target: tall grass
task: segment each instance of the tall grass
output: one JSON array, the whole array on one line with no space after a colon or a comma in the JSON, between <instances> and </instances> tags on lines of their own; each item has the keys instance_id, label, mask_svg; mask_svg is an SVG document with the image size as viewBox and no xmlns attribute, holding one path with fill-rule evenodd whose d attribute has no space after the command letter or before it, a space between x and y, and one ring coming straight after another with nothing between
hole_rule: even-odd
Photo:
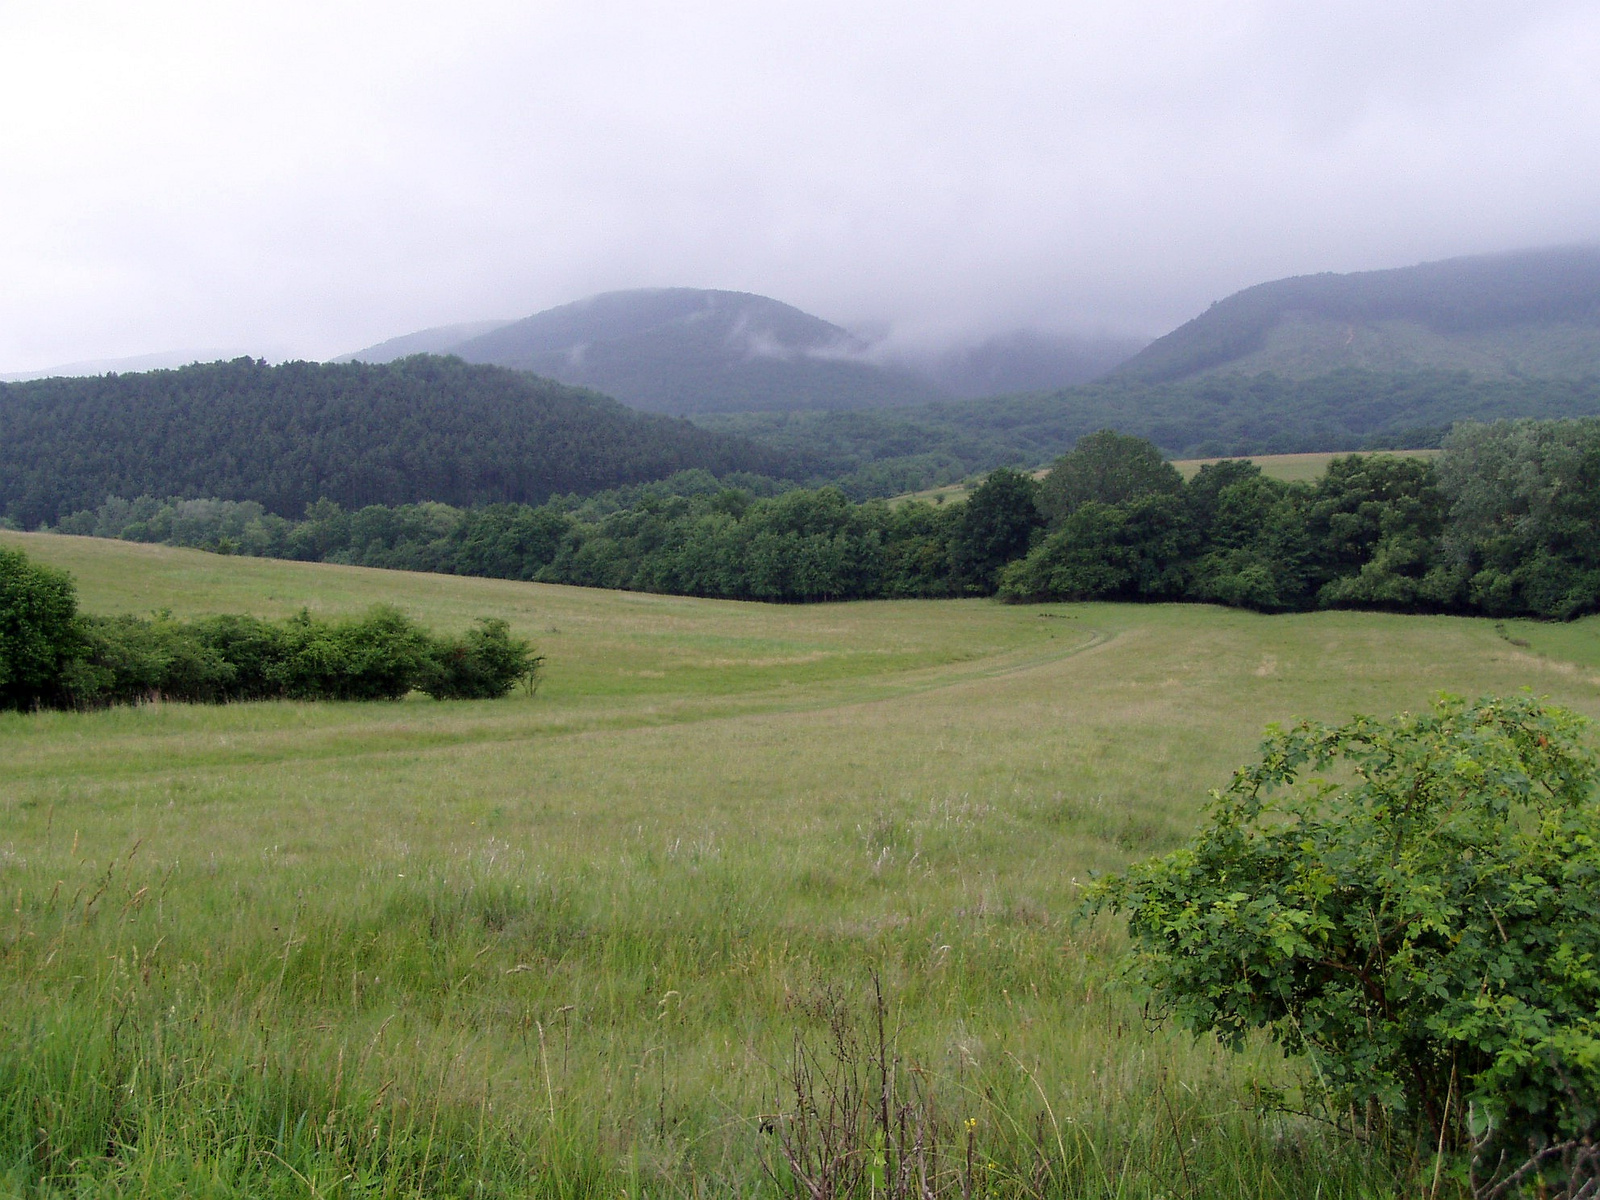
<instances>
[{"instance_id":1,"label":"tall grass","mask_svg":"<svg viewBox=\"0 0 1600 1200\"><path fill-rule=\"evenodd\" d=\"M43 880L19 888L5 947L4 1048L0 1050L0 1177L19 1192L122 1195L563 1195L775 1193L784 1179L770 1121L781 1111L801 1046L827 1054L843 1028L858 1042L871 1036L874 1011L868 970L883 972L889 1033L900 1070L939 1098L942 1138L971 1124L979 1191L993 1195L1159 1196L1186 1170L1192 1194L1300 1195L1320 1181L1325 1194L1362 1195L1394 1165L1301 1119L1259 1114L1260 1087L1293 1091L1296 1072L1262 1047L1242 1059L1147 1026L1106 970L1115 934L1021 912L979 915L962 927L915 917L866 935L769 923L716 871L687 891L574 874L563 879L445 859L402 881L358 871L331 882L300 870L252 894L248 914L217 904L214 881L136 858L41 891Z\"/></svg>"}]
</instances>

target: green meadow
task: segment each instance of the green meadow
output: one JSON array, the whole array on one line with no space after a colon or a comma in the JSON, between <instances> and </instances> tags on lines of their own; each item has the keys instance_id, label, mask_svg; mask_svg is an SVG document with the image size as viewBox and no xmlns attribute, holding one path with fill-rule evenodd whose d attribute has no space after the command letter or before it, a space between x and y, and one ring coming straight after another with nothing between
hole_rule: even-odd
<instances>
[{"instance_id":1,"label":"green meadow","mask_svg":"<svg viewBox=\"0 0 1600 1200\"><path fill-rule=\"evenodd\" d=\"M1234 456L1244 458L1260 467L1265 476L1290 482L1314 482L1326 474L1329 463L1342 455L1336 452L1305 453ZM1193 478L1203 466L1225 461L1220 458L1197 459L1174 460L1174 465L1186 479ZM1365 451L1364 454L1387 454L1416 458L1435 458L1442 452L1434 449L1421 450Z\"/></svg>"},{"instance_id":2,"label":"green meadow","mask_svg":"<svg viewBox=\"0 0 1600 1200\"><path fill-rule=\"evenodd\" d=\"M1296 1107L1307 1068L1263 1044L1235 1054L1160 1025L1118 979L1119 929L1076 919L1082 880L1179 843L1270 721L1418 708L1437 693L1533 692L1600 716L1600 618L1564 625L1342 612L1272 616L1200 606L1004 605L982 600L767 606L253 559L102 540L3 533L4 544L74 573L86 611L338 615L389 602L443 633L500 615L548 657L538 693L489 702L177 706L0 716L0 1192L68 1196L718 1196L796 1193L778 1132L833 1080L891 1086L940 1141L929 1175L940 1195L1131 1197L1380 1197L1425 1191L1433 1160L1380 1137L1354 1143Z\"/></svg>"},{"instance_id":3,"label":"green meadow","mask_svg":"<svg viewBox=\"0 0 1600 1200\"><path fill-rule=\"evenodd\" d=\"M1231 456L1256 463L1267 477L1284 481L1314 483L1326 473L1329 463L1346 452L1314 452L1306 453ZM967 499L973 489L972 480L923 490L894 497L893 503L916 501L942 503ZM1220 458L1173 459L1173 465L1187 481L1197 475L1202 467L1224 461ZM1362 454L1392 454L1408 457L1432 458L1440 454L1437 449L1389 451L1363 451ZM1033 472L1033 477L1042 479L1048 470L1041 468Z\"/></svg>"}]
</instances>

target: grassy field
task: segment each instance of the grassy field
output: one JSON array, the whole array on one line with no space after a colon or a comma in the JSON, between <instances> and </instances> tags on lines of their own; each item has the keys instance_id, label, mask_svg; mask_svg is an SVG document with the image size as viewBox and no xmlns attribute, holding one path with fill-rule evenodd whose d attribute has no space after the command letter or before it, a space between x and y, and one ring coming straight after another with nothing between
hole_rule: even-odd
<instances>
[{"instance_id":1,"label":"grassy field","mask_svg":"<svg viewBox=\"0 0 1600 1200\"><path fill-rule=\"evenodd\" d=\"M1259 465L1263 473L1269 477L1292 482L1313 482L1326 473L1328 465L1333 458L1342 456L1341 453L1304 453L1294 454L1243 456ZM1224 460L1212 458L1204 459L1174 460L1174 464L1186 479L1196 476L1202 466ZM1441 451L1425 449L1398 451L1376 451L1364 453L1393 454L1409 457L1436 457Z\"/></svg>"},{"instance_id":2,"label":"grassy field","mask_svg":"<svg viewBox=\"0 0 1600 1200\"><path fill-rule=\"evenodd\" d=\"M1073 920L1081 879L1178 843L1269 721L1415 708L1441 689L1470 694L1527 688L1600 715L1600 622L1561 626L1348 613L1268 617L1198 606L1005 606L979 601L762 606L248 559L89 539L0 533L5 543L74 572L88 611L339 613L392 602L441 631L499 614L536 642L550 664L538 695L471 703L156 705L91 714L0 715L0 1189L79 1196L748 1195L776 1192L779 1113L794 1109L797 1046L815 1053L821 1078L842 1078L827 1048L842 1037L846 1069L879 1086L861 1056L877 1043L871 976L881 978L894 1091L945 1132L935 1174L954 1195L1349 1197L1413 1194L1416 1167L1402 1154L1344 1145L1313 1120L1257 1112L1262 1087L1296 1088L1301 1068L1261 1046L1239 1055L1150 1024L1117 979L1118 929Z\"/></svg>"},{"instance_id":3,"label":"grassy field","mask_svg":"<svg viewBox=\"0 0 1600 1200\"><path fill-rule=\"evenodd\" d=\"M954 501L965 501L982 477L975 477L966 481L948 484L895 496L889 499L889 504L896 505L909 502L917 502L941 504ZM1041 469L1031 473L1037 478L1042 478L1047 471Z\"/></svg>"},{"instance_id":4,"label":"grassy field","mask_svg":"<svg viewBox=\"0 0 1600 1200\"><path fill-rule=\"evenodd\" d=\"M1325 474L1330 460L1347 452L1319 452L1314 453L1238 456L1258 464L1266 476L1292 482L1313 482ZM942 503L965 500L978 481L972 480L923 490L895 497L891 503L914 501ZM1173 460L1173 464L1186 480L1193 478L1202 466L1222 461L1218 458ZM1376 451L1364 453L1398 454L1409 457L1433 457L1439 454L1438 450L1425 449L1401 451ZM1035 478L1041 479L1049 472L1046 467L1032 472Z\"/></svg>"}]
</instances>

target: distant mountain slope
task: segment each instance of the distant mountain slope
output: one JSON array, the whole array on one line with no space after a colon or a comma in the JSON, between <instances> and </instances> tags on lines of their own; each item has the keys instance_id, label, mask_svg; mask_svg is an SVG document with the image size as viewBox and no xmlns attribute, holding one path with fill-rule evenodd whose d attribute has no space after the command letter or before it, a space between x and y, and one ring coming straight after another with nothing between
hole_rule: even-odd
<instances>
[{"instance_id":1,"label":"distant mountain slope","mask_svg":"<svg viewBox=\"0 0 1600 1200\"><path fill-rule=\"evenodd\" d=\"M396 338L333 361L384 362L416 352L455 354L470 362L515 368L608 394L637 409L678 414L721 411L867 408L928 402L948 395L935 383L907 367L868 360L867 345L841 328L768 297L728 291L670 288L610 292L544 311L524 320L439 327Z\"/></svg>"},{"instance_id":2,"label":"distant mountain slope","mask_svg":"<svg viewBox=\"0 0 1600 1200\"><path fill-rule=\"evenodd\" d=\"M865 345L837 326L767 297L728 291L672 288L611 292L542 312L455 346L451 351L468 361L520 368L576 385L591 387L641 409L679 414L720 411L864 408L924 402L942 395L937 387L909 372L864 361Z\"/></svg>"},{"instance_id":3,"label":"distant mountain slope","mask_svg":"<svg viewBox=\"0 0 1600 1200\"><path fill-rule=\"evenodd\" d=\"M1463 371L1480 378L1579 378L1600 373L1600 247L1570 247L1447 260L1392 270L1293 277L1251 287L1234 294L1140 352L1118 369L1115 377L1147 383L1171 382L1204 374L1274 374L1303 379L1349 368L1388 372L1435 369Z\"/></svg>"},{"instance_id":4,"label":"distant mountain slope","mask_svg":"<svg viewBox=\"0 0 1600 1200\"><path fill-rule=\"evenodd\" d=\"M789 461L778 452L665 417L636 413L605 397L504 369L421 355L388 365L291 363L273 367L247 359L147 373L0 385L0 514L28 528L98 504L112 494L251 499L284 516L299 516L310 502L326 497L347 507L435 500L460 505L508 501L539 503L553 493L588 492L665 477L683 469L786 475Z\"/></svg>"},{"instance_id":5,"label":"distant mountain slope","mask_svg":"<svg viewBox=\"0 0 1600 1200\"><path fill-rule=\"evenodd\" d=\"M963 399L1050 390L1092 382L1108 374L1148 344L1148 339L1079 336L1020 330L987 338L975 344L908 359L904 364L927 377L953 395Z\"/></svg>"},{"instance_id":6,"label":"distant mountain slope","mask_svg":"<svg viewBox=\"0 0 1600 1200\"><path fill-rule=\"evenodd\" d=\"M337 363L357 361L376 364L386 363L417 354L447 354L463 343L509 324L507 320L487 320L434 327L413 333L392 338L365 349L340 356L329 361Z\"/></svg>"},{"instance_id":7,"label":"distant mountain slope","mask_svg":"<svg viewBox=\"0 0 1600 1200\"><path fill-rule=\"evenodd\" d=\"M44 370L5 374L0 374L0 383L29 381L57 377L76 377L129 372L140 372L180 367L197 362L208 362L231 359L247 353L242 349L213 349L206 350L176 350L118 358L77 361L58 365Z\"/></svg>"}]
</instances>

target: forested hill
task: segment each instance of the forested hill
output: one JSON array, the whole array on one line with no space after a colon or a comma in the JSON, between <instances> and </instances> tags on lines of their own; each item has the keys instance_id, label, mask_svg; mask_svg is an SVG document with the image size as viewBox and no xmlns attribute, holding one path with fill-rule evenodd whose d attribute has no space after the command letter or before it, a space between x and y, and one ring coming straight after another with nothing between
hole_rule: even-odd
<instances>
[{"instance_id":1,"label":"forested hill","mask_svg":"<svg viewBox=\"0 0 1600 1200\"><path fill-rule=\"evenodd\" d=\"M759 410L858 409L925 402L946 395L938 386L910 371L866 361L866 345L838 326L773 299L746 293L685 288L615 291L554 308L442 346L436 336L427 348L448 351L469 361L517 368L609 394L636 408L673 414ZM449 332L448 328L394 340L347 357L381 362L416 339Z\"/></svg>"},{"instance_id":2,"label":"forested hill","mask_svg":"<svg viewBox=\"0 0 1600 1200\"><path fill-rule=\"evenodd\" d=\"M257 501L272 512L295 517L321 497L349 506L435 500L461 505L501 502L539 503L552 494L581 493L656 479L690 468L780 476L790 473L785 456L742 439L700 429L680 420L634 412L613 400L516 371L427 355L383 365L290 363L272 367L250 358L139 374L54 379L0 385L0 514L27 528L98 504L110 495L202 496Z\"/></svg>"},{"instance_id":3,"label":"forested hill","mask_svg":"<svg viewBox=\"0 0 1600 1200\"><path fill-rule=\"evenodd\" d=\"M1465 371L1482 378L1581 378L1600 374L1600 247L1571 247L1446 260L1400 269L1293 277L1249 287L1215 304L1199 316L1151 344L1117 370L1115 377L1145 383L1171 382L1206 374L1272 374L1301 379L1350 368L1384 372L1431 370Z\"/></svg>"}]
</instances>

